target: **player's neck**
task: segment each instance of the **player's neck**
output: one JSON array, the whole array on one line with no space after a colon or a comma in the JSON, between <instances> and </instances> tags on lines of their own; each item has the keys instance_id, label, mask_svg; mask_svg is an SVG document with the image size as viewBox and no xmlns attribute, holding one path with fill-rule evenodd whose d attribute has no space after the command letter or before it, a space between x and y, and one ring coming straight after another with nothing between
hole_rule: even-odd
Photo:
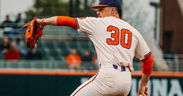
<instances>
[{"instance_id":1,"label":"player's neck","mask_svg":"<svg viewBox=\"0 0 183 96\"><path fill-rule=\"evenodd\" d=\"M111 15L116 18L120 18L119 14L114 14L116 15Z\"/></svg>"}]
</instances>

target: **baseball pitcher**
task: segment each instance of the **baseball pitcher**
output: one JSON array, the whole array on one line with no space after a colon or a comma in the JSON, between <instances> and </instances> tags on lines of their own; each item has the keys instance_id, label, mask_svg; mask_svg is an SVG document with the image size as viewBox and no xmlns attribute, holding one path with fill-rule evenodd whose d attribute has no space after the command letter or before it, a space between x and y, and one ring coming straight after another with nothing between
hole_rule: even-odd
<instances>
[{"instance_id":1,"label":"baseball pitcher","mask_svg":"<svg viewBox=\"0 0 183 96\"><path fill-rule=\"evenodd\" d=\"M129 94L132 84L131 79L131 75L133 71L133 60L134 56L142 61L142 76L140 86L138 93L138 96L147 96L148 94L147 87L147 83L150 77L152 71L153 59L151 53L151 51L147 45L145 41L139 32L133 27L125 21L121 19L121 4L120 0L100 0L98 5L91 7L98 9L97 13L98 17L93 17L79 18L75 18L64 16L58 16L42 19L36 19L36 21L40 26L42 28L47 25L65 26L69 26L75 29L79 32L84 32L90 39L93 43L95 47L98 59L100 66L98 73L90 79L78 87L70 96L126 96ZM34 44L33 42L28 44Z\"/></svg>"}]
</instances>

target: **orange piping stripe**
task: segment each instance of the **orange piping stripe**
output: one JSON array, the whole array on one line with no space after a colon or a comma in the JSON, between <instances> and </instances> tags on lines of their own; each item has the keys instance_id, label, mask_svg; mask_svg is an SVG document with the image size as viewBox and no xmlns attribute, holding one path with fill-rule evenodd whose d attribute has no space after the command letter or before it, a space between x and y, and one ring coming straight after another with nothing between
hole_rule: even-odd
<instances>
[{"instance_id":1,"label":"orange piping stripe","mask_svg":"<svg viewBox=\"0 0 183 96\"><path fill-rule=\"evenodd\" d=\"M21 75L27 74L30 75L87 75L91 76L97 73L97 71L70 71L56 70L11 70L7 69L9 70L3 69L4 70L0 69L0 74L6 74Z\"/></svg>"},{"instance_id":2,"label":"orange piping stripe","mask_svg":"<svg viewBox=\"0 0 183 96\"><path fill-rule=\"evenodd\" d=\"M78 88L78 92L77 90L75 94L74 92L74 95L72 96L74 96L82 89L89 84L94 81L97 76L97 74L92 80L79 89Z\"/></svg>"},{"instance_id":3,"label":"orange piping stripe","mask_svg":"<svg viewBox=\"0 0 183 96\"><path fill-rule=\"evenodd\" d=\"M167 73L163 72L153 72L151 75L151 77L183 77L183 72L165 72ZM133 73L132 76L139 77L143 74L140 72L135 72L137 73Z\"/></svg>"},{"instance_id":4,"label":"orange piping stripe","mask_svg":"<svg viewBox=\"0 0 183 96\"><path fill-rule=\"evenodd\" d=\"M32 75L75 75L73 76L78 75L82 75L80 76L85 75L92 76L96 74L98 72L96 71L70 71L64 70L66 71L60 70L24 70L8 69L0 69L0 74L5 74L20 75L27 75L25 74ZM151 77L183 77L183 72L153 72L151 75ZM135 76L140 77L142 73L140 72L135 72L131 74L133 75L131 76Z\"/></svg>"}]
</instances>

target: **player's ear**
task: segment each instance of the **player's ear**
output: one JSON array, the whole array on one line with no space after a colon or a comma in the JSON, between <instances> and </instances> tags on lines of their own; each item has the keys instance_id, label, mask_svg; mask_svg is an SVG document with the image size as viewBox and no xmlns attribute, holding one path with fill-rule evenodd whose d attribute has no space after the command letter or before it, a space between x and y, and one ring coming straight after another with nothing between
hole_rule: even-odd
<instances>
[{"instance_id":1,"label":"player's ear","mask_svg":"<svg viewBox=\"0 0 183 96\"><path fill-rule=\"evenodd\" d=\"M112 7L111 9L111 13L114 14L116 14L117 10L115 7Z\"/></svg>"}]
</instances>

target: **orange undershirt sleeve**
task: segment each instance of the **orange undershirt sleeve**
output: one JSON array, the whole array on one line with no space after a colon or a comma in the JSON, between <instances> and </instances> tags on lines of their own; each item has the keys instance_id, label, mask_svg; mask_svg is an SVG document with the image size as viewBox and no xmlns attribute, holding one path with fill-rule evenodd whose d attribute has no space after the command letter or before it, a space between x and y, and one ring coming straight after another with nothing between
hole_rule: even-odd
<instances>
[{"instance_id":1,"label":"orange undershirt sleeve","mask_svg":"<svg viewBox=\"0 0 183 96\"><path fill-rule=\"evenodd\" d=\"M149 57L144 57L146 58L142 60L142 72L145 74L151 74L152 72L153 65L154 61L152 55L147 56Z\"/></svg>"},{"instance_id":2,"label":"orange undershirt sleeve","mask_svg":"<svg viewBox=\"0 0 183 96\"><path fill-rule=\"evenodd\" d=\"M69 26L75 29L79 29L78 28L77 20L74 18L66 16L57 16L57 25L64 26Z\"/></svg>"}]
</instances>

